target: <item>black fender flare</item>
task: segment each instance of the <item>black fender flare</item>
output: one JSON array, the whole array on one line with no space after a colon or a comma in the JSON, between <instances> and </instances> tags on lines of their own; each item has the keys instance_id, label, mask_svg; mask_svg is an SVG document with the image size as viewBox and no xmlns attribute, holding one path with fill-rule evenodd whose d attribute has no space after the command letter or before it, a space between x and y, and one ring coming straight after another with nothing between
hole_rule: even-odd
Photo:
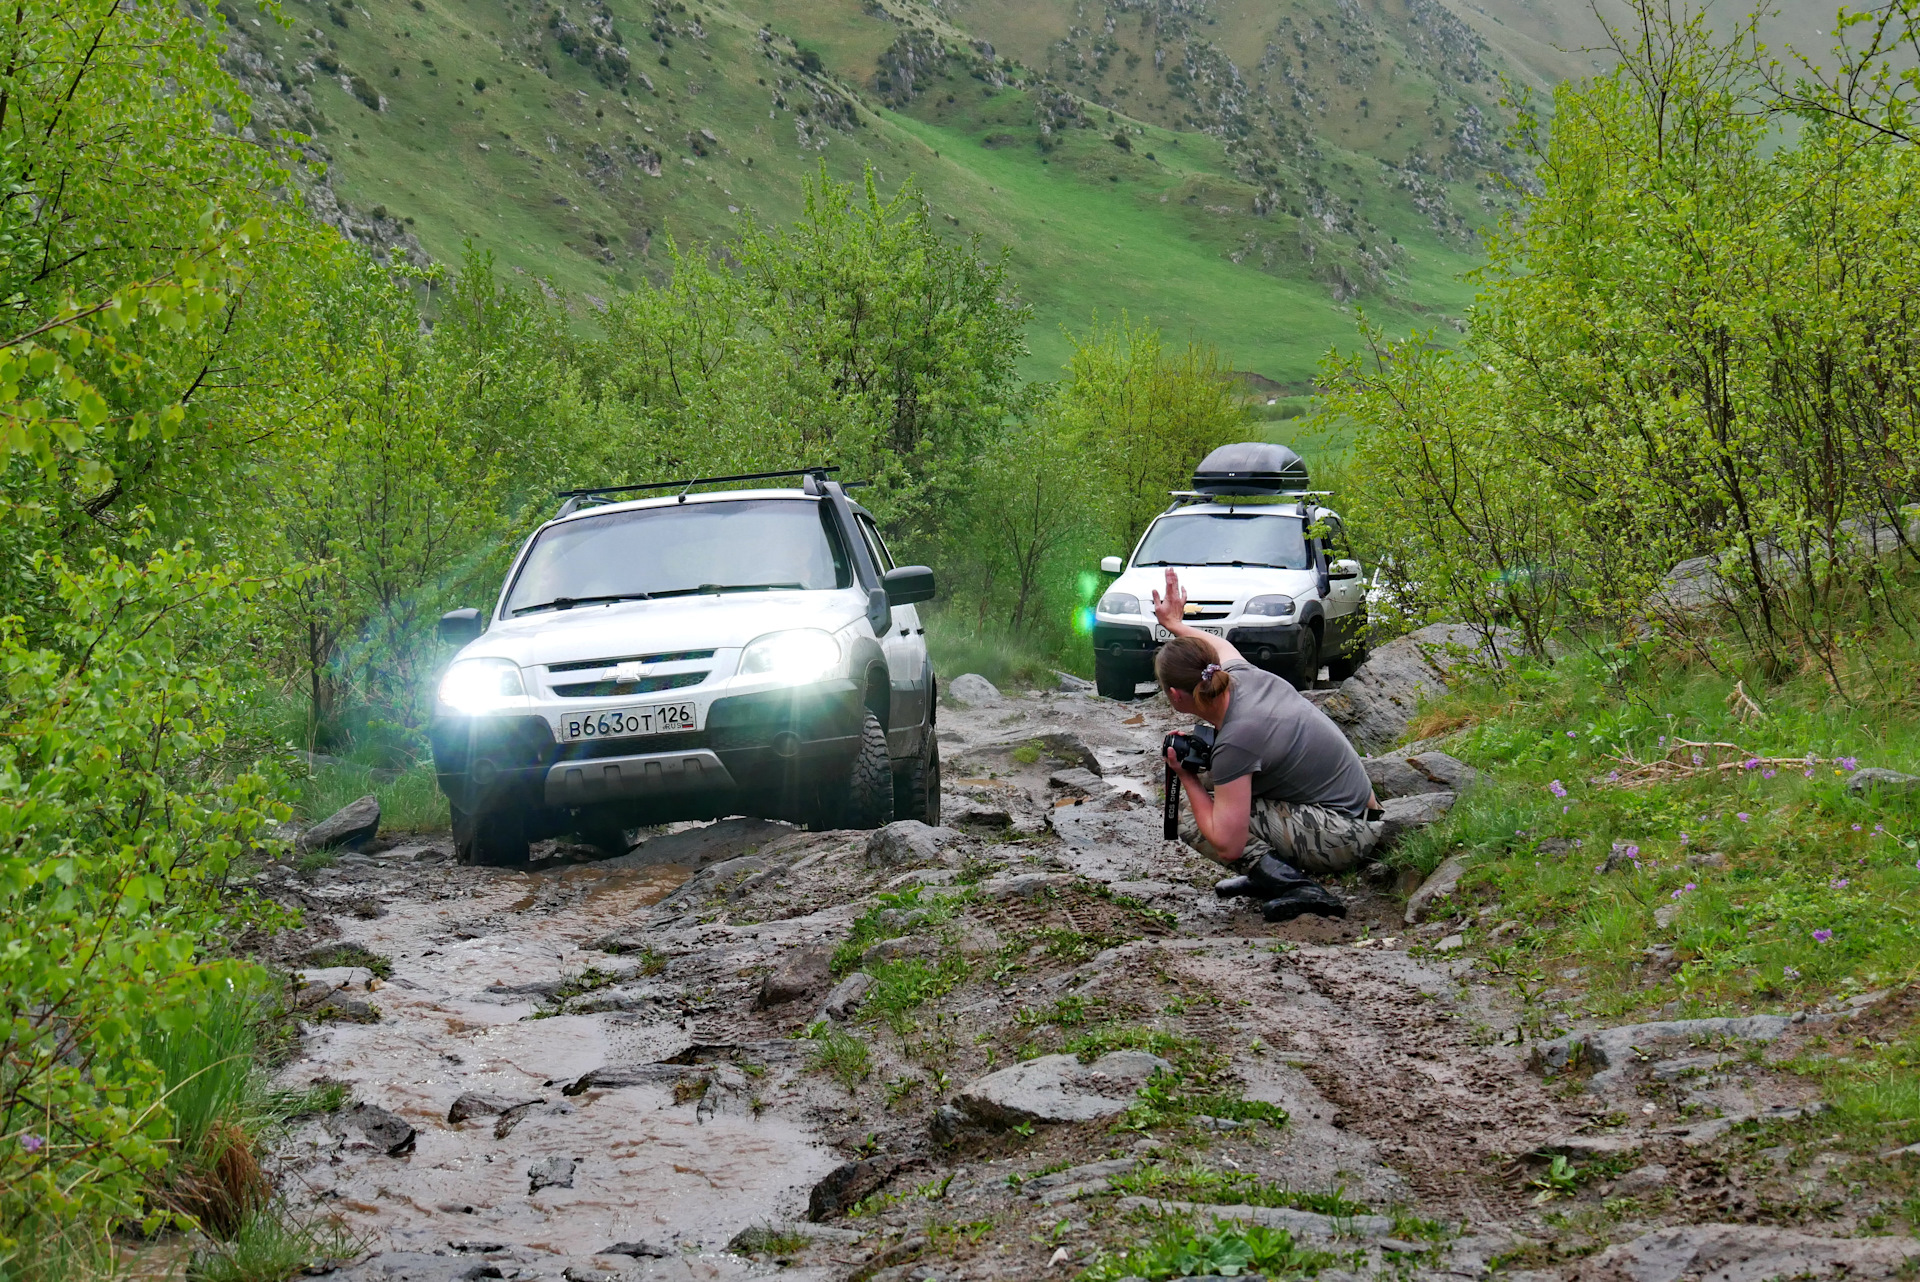
<instances>
[{"instance_id":1,"label":"black fender flare","mask_svg":"<svg viewBox=\"0 0 1920 1282\"><path fill-rule=\"evenodd\" d=\"M890 728L891 700L891 679L883 650L875 639L863 636L855 638L850 648L848 676L863 687L862 701L880 720L883 728ZM879 695L876 706L876 681Z\"/></svg>"}]
</instances>

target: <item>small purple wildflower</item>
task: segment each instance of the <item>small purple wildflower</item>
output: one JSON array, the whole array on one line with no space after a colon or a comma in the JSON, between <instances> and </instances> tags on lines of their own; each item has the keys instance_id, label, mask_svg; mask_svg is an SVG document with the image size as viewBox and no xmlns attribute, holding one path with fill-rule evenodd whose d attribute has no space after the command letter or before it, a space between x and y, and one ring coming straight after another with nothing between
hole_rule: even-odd
<instances>
[{"instance_id":1,"label":"small purple wildflower","mask_svg":"<svg viewBox=\"0 0 1920 1282\"><path fill-rule=\"evenodd\" d=\"M1876 834L1884 835L1885 830L1882 824L1876 824L1872 830Z\"/></svg>"},{"instance_id":2,"label":"small purple wildflower","mask_svg":"<svg viewBox=\"0 0 1920 1282\"><path fill-rule=\"evenodd\" d=\"M1670 896L1673 900L1680 900L1686 891L1680 889L1675 889Z\"/></svg>"},{"instance_id":3,"label":"small purple wildflower","mask_svg":"<svg viewBox=\"0 0 1920 1282\"><path fill-rule=\"evenodd\" d=\"M1682 831L1679 835L1679 843L1683 846L1689 844L1690 840L1688 833Z\"/></svg>"},{"instance_id":4,"label":"small purple wildflower","mask_svg":"<svg viewBox=\"0 0 1920 1282\"><path fill-rule=\"evenodd\" d=\"M1809 779L1814 777L1814 772L1813 768L1809 767L1803 771L1803 776Z\"/></svg>"},{"instance_id":5,"label":"small purple wildflower","mask_svg":"<svg viewBox=\"0 0 1920 1282\"><path fill-rule=\"evenodd\" d=\"M1818 929L1813 932L1813 937L1816 942L1823 944L1830 942L1833 937L1833 932L1829 929Z\"/></svg>"},{"instance_id":6,"label":"small purple wildflower","mask_svg":"<svg viewBox=\"0 0 1920 1282\"><path fill-rule=\"evenodd\" d=\"M1697 883L1689 882L1684 885L1684 890L1691 891L1697 889Z\"/></svg>"},{"instance_id":7,"label":"small purple wildflower","mask_svg":"<svg viewBox=\"0 0 1920 1282\"><path fill-rule=\"evenodd\" d=\"M20 1141L23 1148L30 1153L37 1153L44 1147L45 1141L43 1137L29 1133L22 1136Z\"/></svg>"},{"instance_id":8,"label":"small purple wildflower","mask_svg":"<svg viewBox=\"0 0 1920 1282\"><path fill-rule=\"evenodd\" d=\"M1762 772L1762 778L1768 780L1773 779L1776 775L1776 771L1772 769L1767 769Z\"/></svg>"},{"instance_id":9,"label":"small purple wildflower","mask_svg":"<svg viewBox=\"0 0 1920 1282\"><path fill-rule=\"evenodd\" d=\"M1697 751L1692 754L1692 765L1699 766L1704 764L1704 756Z\"/></svg>"},{"instance_id":10,"label":"small purple wildflower","mask_svg":"<svg viewBox=\"0 0 1920 1282\"><path fill-rule=\"evenodd\" d=\"M1856 823L1851 825L1852 831L1858 832L1862 830L1863 825Z\"/></svg>"},{"instance_id":11,"label":"small purple wildflower","mask_svg":"<svg viewBox=\"0 0 1920 1282\"><path fill-rule=\"evenodd\" d=\"M1629 859L1637 862L1640 852L1640 848L1635 844L1628 844L1623 847L1621 853Z\"/></svg>"},{"instance_id":12,"label":"small purple wildflower","mask_svg":"<svg viewBox=\"0 0 1920 1282\"><path fill-rule=\"evenodd\" d=\"M1572 739L1576 737L1576 732L1570 729L1565 732L1567 738Z\"/></svg>"},{"instance_id":13,"label":"small purple wildflower","mask_svg":"<svg viewBox=\"0 0 1920 1282\"><path fill-rule=\"evenodd\" d=\"M1735 817L1742 823L1750 822L1752 816L1747 812L1738 812Z\"/></svg>"},{"instance_id":14,"label":"small purple wildflower","mask_svg":"<svg viewBox=\"0 0 1920 1282\"><path fill-rule=\"evenodd\" d=\"M1754 757L1748 759L1742 763L1742 769L1751 771L1760 767L1761 763L1760 758Z\"/></svg>"},{"instance_id":15,"label":"small purple wildflower","mask_svg":"<svg viewBox=\"0 0 1920 1282\"><path fill-rule=\"evenodd\" d=\"M1616 782L1619 780L1620 776L1618 771L1610 771L1607 777L1609 782Z\"/></svg>"},{"instance_id":16,"label":"small purple wildflower","mask_svg":"<svg viewBox=\"0 0 1920 1282\"><path fill-rule=\"evenodd\" d=\"M1663 747L1666 742L1668 737L1661 735L1658 739L1658 744Z\"/></svg>"},{"instance_id":17,"label":"small purple wildflower","mask_svg":"<svg viewBox=\"0 0 1920 1282\"><path fill-rule=\"evenodd\" d=\"M1570 813L1570 805L1563 805L1563 815L1569 813Z\"/></svg>"},{"instance_id":18,"label":"small purple wildflower","mask_svg":"<svg viewBox=\"0 0 1920 1282\"><path fill-rule=\"evenodd\" d=\"M1859 769L1857 758L1848 756L1839 758L1837 763L1844 771L1853 772Z\"/></svg>"},{"instance_id":19,"label":"small purple wildflower","mask_svg":"<svg viewBox=\"0 0 1920 1282\"><path fill-rule=\"evenodd\" d=\"M1584 839L1576 839L1574 843L1576 848L1583 848L1584 844Z\"/></svg>"},{"instance_id":20,"label":"small purple wildflower","mask_svg":"<svg viewBox=\"0 0 1920 1282\"><path fill-rule=\"evenodd\" d=\"M1554 779L1549 783L1548 788L1551 794L1558 798L1564 798L1568 795L1567 790L1560 780Z\"/></svg>"},{"instance_id":21,"label":"small purple wildflower","mask_svg":"<svg viewBox=\"0 0 1920 1282\"><path fill-rule=\"evenodd\" d=\"M1850 884L1849 879L1845 878L1835 878L1830 880L1830 889L1844 889Z\"/></svg>"}]
</instances>

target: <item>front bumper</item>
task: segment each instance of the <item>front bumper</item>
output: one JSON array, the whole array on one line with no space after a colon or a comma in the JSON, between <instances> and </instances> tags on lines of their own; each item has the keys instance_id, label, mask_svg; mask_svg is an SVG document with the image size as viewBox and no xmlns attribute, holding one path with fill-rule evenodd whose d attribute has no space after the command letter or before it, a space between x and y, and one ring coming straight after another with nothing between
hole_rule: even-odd
<instances>
[{"instance_id":1,"label":"front bumper","mask_svg":"<svg viewBox=\"0 0 1920 1282\"><path fill-rule=\"evenodd\" d=\"M1159 648L1150 626L1113 623L1096 620L1092 633L1096 660L1119 677L1133 676L1137 680L1148 680L1153 674L1153 662ZM1282 667L1299 656L1305 631L1298 622L1248 624L1242 621L1224 625L1225 639L1254 664L1263 668Z\"/></svg>"},{"instance_id":2,"label":"front bumper","mask_svg":"<svg viewBox=\"0 0 1920 1282\"><path fill-rule=\"evenodd\" d=\"M439 784L452 805L470 814L509 805L556 810L614 807L635 823L714 817L735 813L784 813L803 790L844 779L860 746L865 709L862 688L849 678L716 699L708 707L701 731L559 744L546 717L526 714L481 717L437 716L428 728Z\"/></svg>"}]
</instances>

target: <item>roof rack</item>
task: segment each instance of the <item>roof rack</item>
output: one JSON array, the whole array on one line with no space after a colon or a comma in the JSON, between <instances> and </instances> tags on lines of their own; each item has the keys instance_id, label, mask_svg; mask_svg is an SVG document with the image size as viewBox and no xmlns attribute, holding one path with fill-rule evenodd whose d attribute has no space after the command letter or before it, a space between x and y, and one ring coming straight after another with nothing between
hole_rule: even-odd
<instances>
[{"instance_id":1,"label":"roof rack","mask_svg":"<svg viewBox=\"0 0 1920 1282\"><path fill-rule=\"evenodd\" d=\"M661 489L680 489L679 501L684 502L688 493L696 486L710 484L797 477L805 477L804 492L810 495L821 494L830 474L841 470L836 466L821 465L797 469L698 478L559 491L556 496L565 500L555 519L569 515L592 500L604 500L605 496ZM842 488L854 488L858 483Z\"/></svg>"}]
</instances>

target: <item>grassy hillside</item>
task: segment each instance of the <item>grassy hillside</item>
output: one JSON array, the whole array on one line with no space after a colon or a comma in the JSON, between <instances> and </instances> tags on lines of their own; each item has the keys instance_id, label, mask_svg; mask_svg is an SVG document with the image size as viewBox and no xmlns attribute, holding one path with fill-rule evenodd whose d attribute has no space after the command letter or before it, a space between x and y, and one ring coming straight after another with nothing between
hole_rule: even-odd
<instances>
[{"instance_id":1,"label":"grassy hillside","mask_svg":"<svg viewBox=\"0 0 1920 1282\"><path fill-rule=\"evenodd\" d=\"M1472 161L1457 154L1454 116L1426 131L1427 174L1405 169L1411 151L1384 119L1372 125L1361 87L1284 126L1271 111L1249 126L1202 83L1234 75L1195 31L1183 36L1183 79L1152 74L1151 51L1136 53L1131 88L1117 82L1133 47L1109 52L1102 76L1043 65L1064 5L879 10L855 0L739 0L726 4L602 0L287 0L284 24L226 0L233 55L265 123L309 133L309 159L327 167L334 192L371 224L414 237L432 258L455 259L466 241L493 252L503 268L544 277L585 305L668 270L668 237L684 246L726 236L746 214L777 221L796 213L801 178L822 164L842 179L873 163L889 188L913 174L953 232L1011 250L1016 281L1035 309L1029 375L1052 376L1069 347L1061 331L1123 310L1217 345L1237 366L1298 385L1328 345L1350 333L1356 303L1399 327L1458 309L1468 294L1459 274L1474 263L1473 227L1491 215ZM1442 67L1435 75L1407 73L1403 106L1427 99L1444 63L1394 47L1401 65ZM1236 9L1219 49L1258 43ZM1294 20L1311 28L1309 0ZM1443 175L1435 156L1459 161Z\"/></svg>"}]
</instances>

